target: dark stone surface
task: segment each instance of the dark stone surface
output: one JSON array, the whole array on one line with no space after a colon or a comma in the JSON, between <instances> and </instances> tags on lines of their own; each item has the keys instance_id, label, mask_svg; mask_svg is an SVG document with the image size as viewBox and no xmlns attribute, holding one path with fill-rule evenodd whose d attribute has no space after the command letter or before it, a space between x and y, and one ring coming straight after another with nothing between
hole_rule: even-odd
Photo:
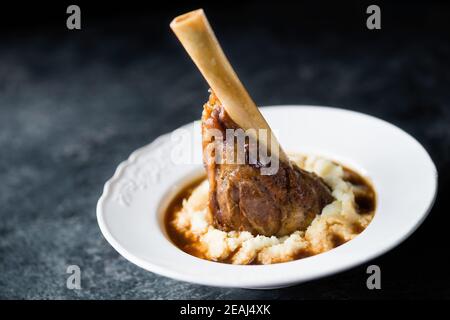
<instances>
[{"instance_id":1,"label":"dark stone surface","mask_svg":"<svg viewBox=\"0 0 450 320\"><path fill-rule=\"evenodd\" d=\"M383 30L371 33L364 28L364 10L356 7L357 19L331 18L321 8L294 19L296 13L263 7L254 20L245 18L254 10L247 6L243 14L230 22L225 17L233 12L210 9L210 17L229 57L257 103L261 105L297 103L336 106L368 113L394 123L417 138L430 153L438 168L440 194L429 217L416 233L397 248L374 261L382 270L382 290L375 292L366 289L366 264L334 276L284 289L264 291L212 288L174 281L143 270L125 260L102 237L96 221L95 207L104 183L113 173L117 165L135 149L150 142L158 136L200 117L202 103L207 97L207 86L167 28L170 18L184 10L168 10L157 13L149 20L144 13L117 23L105 18L84 24L82 32L70 32L53 26L3 35L0 53L0 298L51 299L126 299L229 299L402 298L450 297L448 234L449 208L446 197L450 182L450 38L440 9L429 12L419 7L413 12L421 17L420 25L410 24L414 17L393 19L394 13L387 12ZM66 290L66 266L78 264L82 271L82 290ZM266 23L270 13L279 18Z\"/></svg>"}]
</instances>

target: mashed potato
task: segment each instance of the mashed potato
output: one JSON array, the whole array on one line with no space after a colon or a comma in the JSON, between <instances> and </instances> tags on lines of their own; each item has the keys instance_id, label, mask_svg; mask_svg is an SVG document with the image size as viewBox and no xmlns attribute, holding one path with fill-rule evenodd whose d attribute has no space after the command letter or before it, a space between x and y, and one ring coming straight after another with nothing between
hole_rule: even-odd
<instances>
[{"instance_id":1,"label":"mashed potato","mask_svg":"<svg viewBox=\"0 0 450 320\"><path fill-rule=\"evenodd\" d=\"M323 158L293 154L289 157L302 169L316 173L331 188L334 201L323 208L321 214L316 216L308 228L304 231L297 231L287 236L282 237L255 235L245 231L237 232L238 231L224 232L213 227L212 216L207 207L208 195L208 182L204 181L196 188L188 198L183 200L181 209L176 212L170 222L172 227L188 242L192 252L196 252L196 255L209 260L226 262L234 264L269 264L289 261L327 251L356 237L361 231L365 229L372 219L374 212L362 214L358 212L355 200L355 187L349 182L344 180L344 170L341 166Z\"/></svg>"}]
</instances>

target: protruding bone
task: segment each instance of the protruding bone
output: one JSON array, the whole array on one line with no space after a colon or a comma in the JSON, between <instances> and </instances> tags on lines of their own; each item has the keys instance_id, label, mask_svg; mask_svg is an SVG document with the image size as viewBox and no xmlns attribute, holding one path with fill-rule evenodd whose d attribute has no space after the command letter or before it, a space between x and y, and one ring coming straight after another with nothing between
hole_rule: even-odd
<instances>
[{"instance_id":1,"label":"protruding bone","mask_svg":"<svg viewBox=\"0 0 450 320\"><path fill-rule=\"evenodd\" d=\"M265 129L267 134L257 137L270 151L272 155L279 155L279 159L289 164L288 158L282 149L268 124L251 98L228 61L204 13L203 9L199 9L176 17L170 24L170 26L206 80L209 85L224 107L231 119L245 130L250 129Z\"/></svg>"}]
</instances>

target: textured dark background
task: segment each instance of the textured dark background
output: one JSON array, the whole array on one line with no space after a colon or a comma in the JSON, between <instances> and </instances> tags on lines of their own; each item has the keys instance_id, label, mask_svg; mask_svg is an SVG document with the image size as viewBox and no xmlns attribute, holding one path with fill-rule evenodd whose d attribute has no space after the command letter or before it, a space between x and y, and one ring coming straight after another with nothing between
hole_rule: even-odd
<instances>
[{"instance_id":1,"label":"textured dark background","mask_svg":"<svg viewBox=\"0 0 450 320\"><path fill-rule=\"evenodd\" d=\"M2 5L0 22L0 298L51 299L57 298L84 299L132 298L147 299L245 299L450 298L450 284L448 239L449 209L447 195L450 182L450 6L442 2L377 2L382 8L382 30L370 31L365 28L365 9L369 3L348 1L339 5L326 2L224 2L217 4L174 2L148 6L128 1L120 3L100 2L95 5L80 2L82 11L82 31L68 31L65 26L67 4ZM417 138L430 153L439 170L439 195L430 216L415 234L395 249L374 261L382 270L382 290L374 292L366 289L366 265L329 277L285 289L265 291L213 288L174 281L142 270L122 258L103 238L96 222L95 207L104 183L113 173L117 165L135 149L150 142L158 136L200 117L202 102L207 98L207 86L169 30L167 25L176 14L204 6L229 58L259 105L298 103L336 106L364 112L394 123ZM66 290L66 266L77 263L82 269L82 291Z\"/></svg>"}]
</instances>

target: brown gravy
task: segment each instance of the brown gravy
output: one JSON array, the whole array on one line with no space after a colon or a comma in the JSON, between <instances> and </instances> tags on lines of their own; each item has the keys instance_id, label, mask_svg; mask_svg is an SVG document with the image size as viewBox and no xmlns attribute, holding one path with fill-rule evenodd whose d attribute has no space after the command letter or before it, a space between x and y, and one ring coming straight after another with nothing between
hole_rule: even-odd
<instances>
[{"instance_id":1,"label":"brown gravy","mask_svg":"<svg viewBox=\"0 0 450 320\"><path fill-rule=\"evenodd\" d=\"M164 222L167 233L171 241L181 250L189 254L199 258L206 259L206 258L203 252L192 245L194 239L186 238L184 234L180 234L176 229L171 222L175 220L175 213L182 209L183 200L189 198L195 188L199 186L206 178L203 176L193 181L176 194L167 207L164 217ZM359 214L369 214L375 211L376 207L376 193L371 183L365 178L352 169L341 165L344 170L344 180L349 182L355 187L354 192L357 209ZM304 251L294 257L294 260L305 258L314 254ZM343 239L333 238L333 242L336 247L346 242ZM358 225L354 225L355 233L361 233L364 229ZM221 263L231 263L231 254L229 258ZM249 264L255 264L254 262Z\"/></svg>"},{"instance_id":2,"label":"brown gravy","mask_svg":"<svg viewBox=\"0 0 450 320\"><path fill-rule=\"evenodd\" d=\"M354 187L355 203L356 201L357 209L359 214L366 214L374 212L376 207L376 194L371 182L353 170L341 165L344 170L344 180L351 183Z\"/></svg>"},{"instance_id":3,"label":"brown gravy","mask_svg":"<svg viewBox=\"0 0 450 320\"><path fill-rule=\"evenodd\" d=\"M183 200L189 198L192 193L207 177L203 176L196 179L191 182L176 194L169 204L164 215L164 222L165 228L170 239L175 245L183 251L191 255L201 258L205 259L204 254L195 247L191 245L193 239L187 239L184 235L179 233L176 229L171 222L175 220L175 213L182 209Z\"/></svg>"}]
</instances>

